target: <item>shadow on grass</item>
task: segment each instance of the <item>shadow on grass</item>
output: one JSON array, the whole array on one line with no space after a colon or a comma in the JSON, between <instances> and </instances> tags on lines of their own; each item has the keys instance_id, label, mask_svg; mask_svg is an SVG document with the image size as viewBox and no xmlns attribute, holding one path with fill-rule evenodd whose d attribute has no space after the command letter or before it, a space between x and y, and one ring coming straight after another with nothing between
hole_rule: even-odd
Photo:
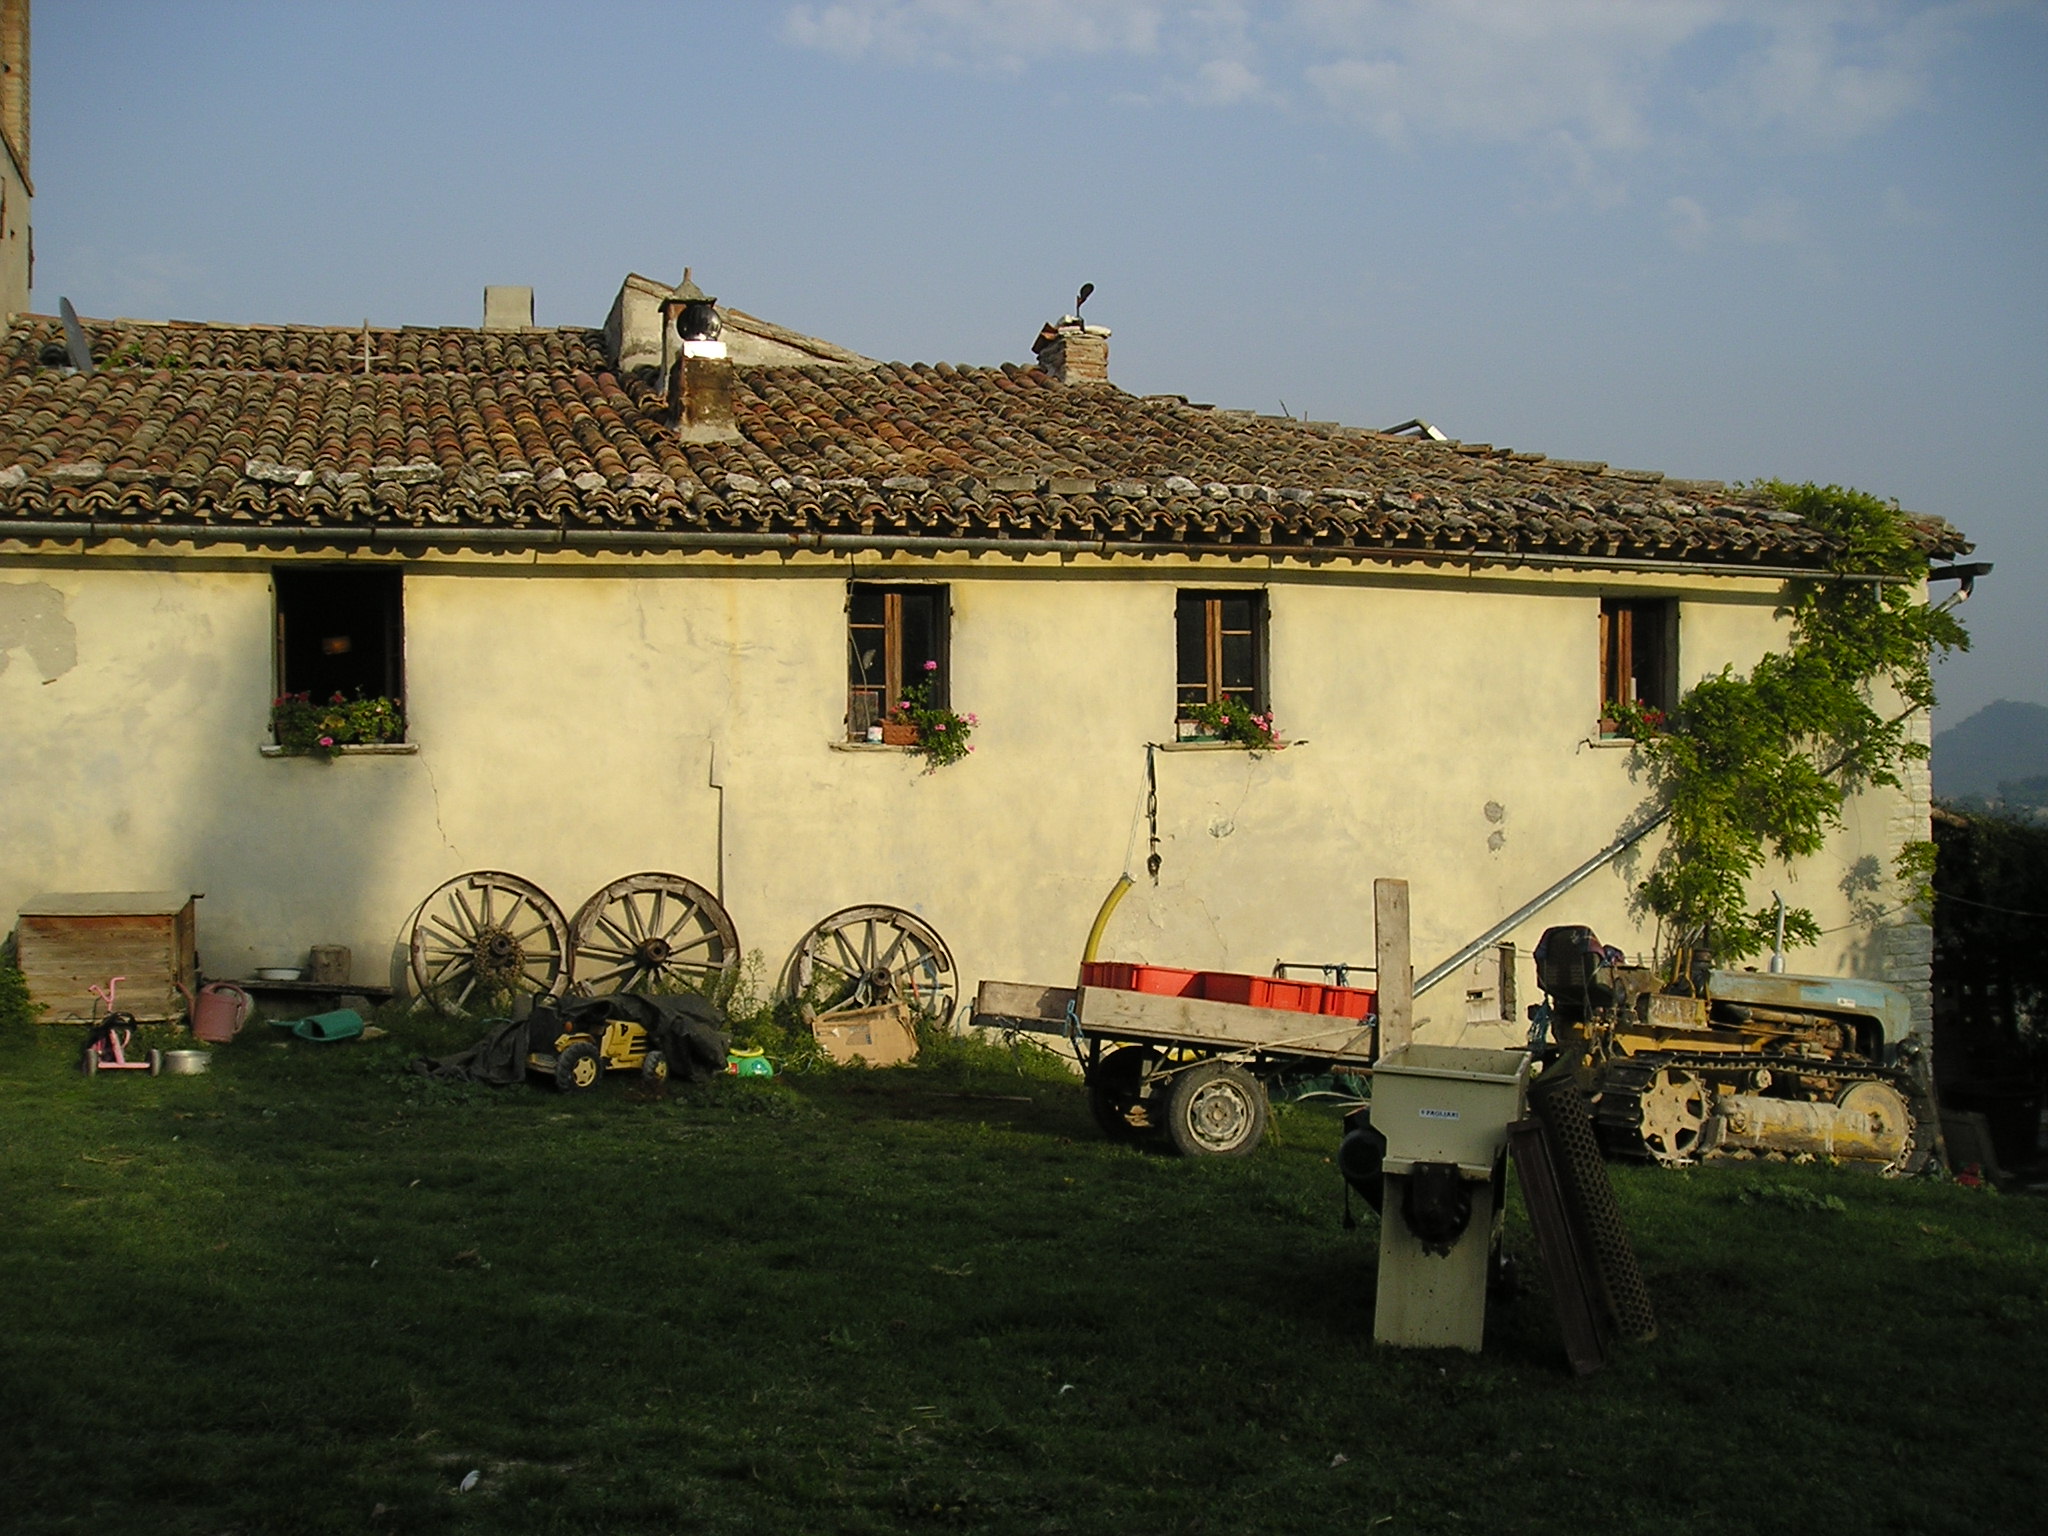
<instances>
[{"instance_id":1,"label":"shadow on grass","mask_svg":"<svg viewBox=\"0 0 2048 1536\"><path fill-rule=\"evenodd\" d=\"M1287 1110L1275 1142L1239 1162L1148 1156L1098 1138L1079 1087L987 1072L828 1074L647 1092L616 1080L587 1095L428 1083L404 1072L415 1039L322 1048L244 1036L203 1077L88 1083L69 1072L63 1044L0 1030L0 1085L11 1110L0 1166L10 1197L0 1375L9 1529L165 1532L881 1530L1095 1531L1804 1531L1843 1524L1910 1532L1986 1529L2045 1493L2031 1428L2048 1416L2048 1225L2038 1204L1806 1169L1615 1173L1666 1331L1587 1383L1566 1377L1541 1292L1492 1308L1486 1356L1378 1351L1370 1344L1374 1229L1340 1230L1333 1122ZM1511 1201L1509 1244L1534 1269L1527 1231ZM1748 1191L1781 1184L1840 1202L1830 1206Z\"/></svg>"}]
</instances>

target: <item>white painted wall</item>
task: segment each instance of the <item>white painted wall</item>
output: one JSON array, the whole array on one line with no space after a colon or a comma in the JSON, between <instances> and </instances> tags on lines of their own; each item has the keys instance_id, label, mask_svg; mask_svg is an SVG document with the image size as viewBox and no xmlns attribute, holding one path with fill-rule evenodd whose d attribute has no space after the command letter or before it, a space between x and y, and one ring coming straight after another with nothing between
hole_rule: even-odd
<instances>
[{"instance_id":1,"label":"white painted wall","mask_svg":"<svg viewBox=\"0 0 2048 1536\"><path fill-rule=\"evenodd\" d=\"M969 560L860 560L860 580L945 579L953 590L953 703L983 718L974 756L933 774L899 751L842 750L846 561L688 558L412 561L405 571L410 757L264 758L272 679L270 562L237 556L112 558L33 553L0 557L0 825L0 915L43 889L201 889L201 953L211 975L300 961L313 943L349 944L362 980L383 980L412 907L446 877L471 868L509 869L544 886L567 911L616 876L661 868L723 891L744 943L772 973L807 926L843 905L880 901L919 912L952 944L965 991L981 978L1067 982L1100 899L1127 866L1140 882L1109 928L1104 957L1264 972L1276 959L1369 961L1373 878L1409 879L1418 972L1610 841L1648 794L1628 749L1594 744L1598 597L1631 584L1553 576ZM1252 581L1269 590L1273 705L1293 748L1276 754L1171 749L1157 754L1162 876L1145 881L1144 744L1172 737L1174 591ZM1926 821L1923 786L1864 797L1826 853L1759 882L1815 909L1830 936L1791 968L1883 976L1889 951L1844 887ZM1783 635L1774 589L1758 581L1697 577L1635 588L1680 595L1683 681L1754 659ZM1526 949L1547 924L1583 920L1632 954L1651 947L1627 906L1651 850L1595 877L1513 937ZM1462 1000L1449 984L1420 1007L1439 1034L1462 1023ZM1865 907L1897 905L1887 885Z\"/></svg>"}]
</instances>

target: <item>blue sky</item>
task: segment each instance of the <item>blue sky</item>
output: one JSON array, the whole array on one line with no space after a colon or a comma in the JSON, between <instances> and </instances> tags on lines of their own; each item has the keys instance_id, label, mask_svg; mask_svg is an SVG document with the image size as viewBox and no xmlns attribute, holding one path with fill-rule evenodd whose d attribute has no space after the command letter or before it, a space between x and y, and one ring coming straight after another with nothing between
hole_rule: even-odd
<instances>
[{"instance_id":1,"label":"blue sky","mask_svg":"<svg viewBox=\"0 0 2048 1536\"><path fill-rule=\"evenodd\" d=\"M685 264L725 302L887 359L1026 361L1030 337L1093 280L1089 319L1114 327L1112 376L1126 387L1379 427L1421 414L1457 437L1692 476L1839 480L1952 519L1998 567L1966 609L1978 649L1942 668L1943 723L2001 696L2048 704L2048 512L2037 464L2048 441L2048 8L2039 4L1711 0L821 0L806 4L45 2L34 14L35 307L69 296L84 314L264 321L476 324L484 283L533 284L541 323L598 324L629 269L674 281Z\"/></svg>"}]
</instances>

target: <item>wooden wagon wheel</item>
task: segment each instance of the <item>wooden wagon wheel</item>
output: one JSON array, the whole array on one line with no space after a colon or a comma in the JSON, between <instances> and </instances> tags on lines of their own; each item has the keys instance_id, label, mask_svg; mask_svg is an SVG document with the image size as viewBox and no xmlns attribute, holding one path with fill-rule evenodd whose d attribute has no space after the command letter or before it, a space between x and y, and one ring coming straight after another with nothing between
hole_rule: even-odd
<instances>
[{"instance_id":1,"label":"wooden wagon wheel","mask_svg":"<svg viewBox=\"0 0 2048 1536\"><path fill-rule=\"evenodd\" d=\"M863 906L846 908L821 920L799 940L784 967L781 995L798 1003L808 1017L878 1006L898 999L914 1011L944 1026L957 1005L957 982L951 955L939 933L911 913L892 906Z\"/></svg>"},{"instance_id":2,"label":"wooden wagon wheel","mask_svg":"<svg viewBox=\"0 0 2048 1536\"><path fill-rule=\"evenodd\" d=\"M474 871L453 878L428 896L417 911L410 939L411 972L419 993L450 1009L463 1010L471 1004L504 1004L513 994L527 993L546 998L558 996L568 981L569 929L562 911L540 888L517 876L496 871Z\"/></svg>"},{"instance_id":3,"label":"wooden wagon wheel","mask_svg":"<svg viewBox=\"0 0 2048 1536\"><path fill-rule=\"evenodd\" d=\"M728 913L710 891L678 875L648 871L616 880L589 897L571 922L573 990L580 995L605 995L621 992L673 991L679 987L710 996L735 972L741 956L736 929Z\"/></svg>"}]
</instances>

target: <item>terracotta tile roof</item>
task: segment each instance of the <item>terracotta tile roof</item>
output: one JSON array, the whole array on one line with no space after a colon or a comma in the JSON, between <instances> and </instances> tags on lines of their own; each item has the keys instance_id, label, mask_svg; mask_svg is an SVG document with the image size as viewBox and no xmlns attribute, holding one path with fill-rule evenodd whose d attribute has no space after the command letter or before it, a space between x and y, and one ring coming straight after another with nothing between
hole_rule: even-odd
<instances>
[{"instance_id":1,"label":"terracotta tile roof","mask_svg":"<svg viewBox=\"0 0 2048 1536\"><path fill-rule=\"evenodd\" d=\"M24 315L0 344L0 536L58 538L73 525L165 538L186 527L213 536L343 547L382 537L504 543L522 531L657 543L875 543L934 537L971 546L1044 547L1043 541L1176 552L1530 559L1597 566L1647 561L1804 568L1825 559L1825 539L1754 492L1471 444L1445 444L1130 395L1112 386L1059 384L1034 367L739 367L735 392L738 441L683 444L665 427L659 386L613 374L595 330L346 329L86 322L99 373L86 377L38 360L63 335L57 321ZM1948 524L1921 520L1929 551L1946 556L1969 548Z\"/></svg>"}]
</instances>

